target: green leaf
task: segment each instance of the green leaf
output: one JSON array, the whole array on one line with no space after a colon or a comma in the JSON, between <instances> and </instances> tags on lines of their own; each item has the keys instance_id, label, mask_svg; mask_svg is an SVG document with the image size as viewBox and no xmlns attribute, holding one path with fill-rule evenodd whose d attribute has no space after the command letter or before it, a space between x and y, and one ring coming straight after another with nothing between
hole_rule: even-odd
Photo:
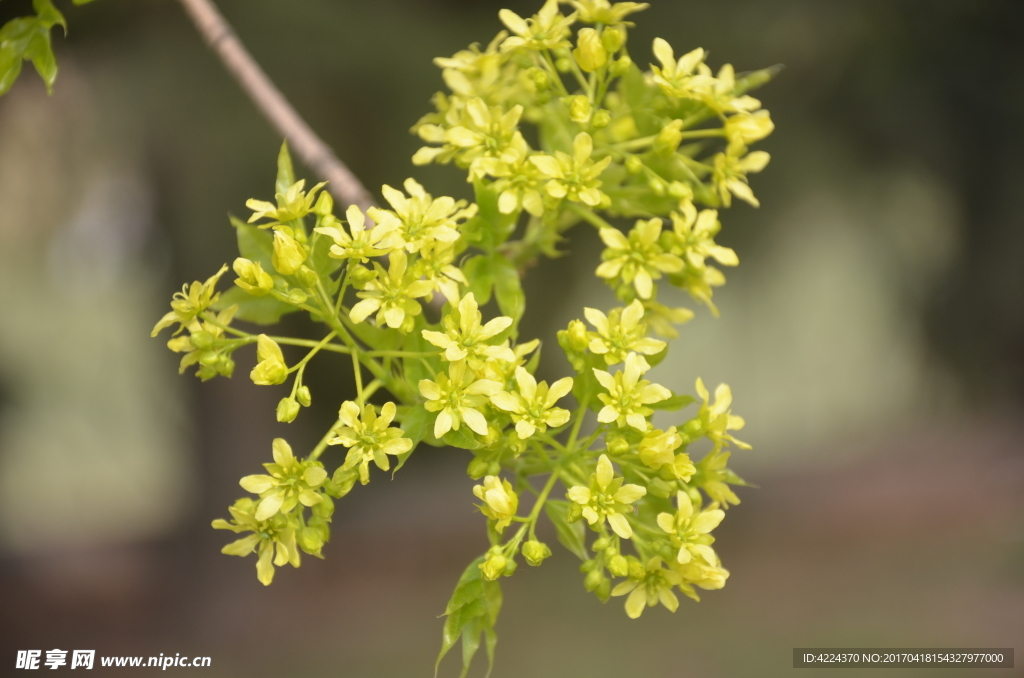
<instances>
[{"instance_id":1,"label":"green leaf","mask_svg":"<svg viewBox=\"0 0 1024 678\"><path fill-rule=\"evenodd\" d=\"M665 400L656 403L648 404L653 409L674 411L682 409L694 402L695 398L689 395L675 395Z\"/></svg>"},{"instance_id":2,"label":"green leaf","mask_svg":"<svg viewBox=\"0 0 1024 678\"><path fill-rule=\"evenodd\" d=\"M392 472L392 477L402 468L420 443L430 430L436 416L426 410L422 404L418 404L406 410L401 416L400 422L405 438L412 440L413 445L410 450L397 456L397 462Z\"/></svg>"},{"instance_id":3,"label":"green leaf","mask_svg":"<svg viewBox=\"0 0 1024 678\"><path fill-rule=\"evenodd\" d=\"M284 141L279 151L277 173L275 187L276 193L284 194L296 181L292 162L286 141Z\"/></svg>"},{"instance_id":4,"label":"green leaf","mask_svg":"<svg viewBox=\"0 0 1024 678\"><path fill-rule=\"evenodd\" d=\"M482 306L490 300L494 283L494 278L492 274L490 258L485 255L478 255L466 261L461 267L469 282L469 291L473 293L478 305Z\"/></svg>"},{"instance_id":5,"label":"green leaf","mask_svg":"<svg viewBox=\"0 0 1024 678\"><path fill-rule=\"evenodd\" d=\"M234 317L236 319L261 325L272 325L278 323L283 315L300 310L291 304L280 301L269 294L262 296L254 296L237 286L221 294L214 306L214 310L221 310L235 304L239 307Z\"/></svg>"},{"instance_id":6,"label":"green leaf","mask_svg":"<svg viewBox=\"0 0 1024 678\"><path fill-rule=\"evenodd\" d=\"M568 523L569 502L556 500L548 500L545 505L545 510L556 530L557 537L560 543L571 552L584 561L589 558L585 543L585 533L582 521L577 521L573 523Z\"/></svg>"},{"instance_id":7,"label":"green leaf","mask_svg":"<svg viewBox=\"0 0 1024 678\"><path fill-rule=\"evenodd\" d=\"M485 634L489 664L493 666L493 656L497 638L494 629L502 602L500 586L497 582L484 580L479 565L485 560L482 556L471 562L462 575L445 610L446 619L442 636L442 646L435 665L435 676L443 658L461 636L463 640L463 677L467 673L472 659L479 648L481 631Z\"/></svg>"},{"instance_id":8,"label":"green leaf","mask_svg":"<svg viewBox=\"0 0 1024 678\"><path fill-rule=\"evenodd\" d=\"M31 60L37 71L46 85L48 93L52 94L52 88L57 76L57 64L51 47L50 32L41 27L33 36L28 49L25 54L25 58Z\"/></svg>"},{"instance_id":9,"label":"green leaf","mask_svg":"<svg viewBox=\"0 0 1024 678\"><path fill-rule=\"evenodd\" d=\"M499 307L503 315L510 316L516 325L525 311L525 296L522 289L520 276L514 265L501 254L495 254L491 259L495 293Z\"/></svg>"},{"instance_id":10,"label":"green leaf","mask_svg":"<svg viewBox=\"0 0 1024 678\"><path fill-rule=\"evenodd\" d=\"M33 7L38 17L39 21L45 29L49 29L56 25L61 25L67 32L67 25L64 16L56 8L52 3L52 0L33 0Z\"/></svg>"},{"instance_id":11,"label":"green leaf","mask_svg":"<svg viewBox=\"0 0 1024 678\"><path fill-rule=\"evenodd\" d=\"M314 232L311 238L310 246L311 252L307 262L311 269L318 274L326 289L333 294L334 287L341 282L333 280L330 276L341 267L344 261L330 256L330 250L334 243L333 239L320 233Z\"/></svg>"},{"instance_id":12,"label":"green leaf","mask_svg":"<svg viewBox=\"0 0 1024 678\"><path fill-rule=\"evenodd\" d=\"M95 0L73 0L73 4L78 5L83 5L88 4L94 1Z\"/></svg>"},{"instance_id":13,"label":"green leaf","mask_svg":"<svg viewBox=\"0 0 1024 678\"><path fill-rule=\"evenodd\" d=\"M498 202L499 194L493 189L492 184L480 180L474 182L475 201L479 208L479 217L483 223L474 224L474 228L480 229L477 237L482 248L490 252L507 240L515 230L519 215L518 211L512 214L502 214L498 208Z\"/></svg>"},{"instance_id":14,"label":"green leaf","mask_svg":"<svg viewBox=\"0 0 1024 678\"><path fill-rule=\"evenodd\" d=\"M14 54L12 50L5 47L0 48L0 95L5 94L13 85L21 71L22 65L22 60L20 55Z\"/></svg>"},{"instance_id":15,"label":"green leaf","mask_svg":"<svg viewBox=\"0 0 1024 678\"><path fill-rule=\"evenodd\" d=\"M273 235L267 230L263 230L242 221L233 216L229 216L230 223L235 226L239 252L241 256L252 261L260 263L264 270L272 275L276 272L272 265L273 249Z\"/></svg>"},{"instance_id":16,"label":"green leaf","mask_svg":"<svg viewBox=\"0 0 1024 678\"><path fill-rule=\"evenodd\" d=\"M451 430L440 439L446 444L453 447L470 450L474 450L480 448L481 444L467 426L463 425L459 430Z\"/></svg>"}]
</instances>

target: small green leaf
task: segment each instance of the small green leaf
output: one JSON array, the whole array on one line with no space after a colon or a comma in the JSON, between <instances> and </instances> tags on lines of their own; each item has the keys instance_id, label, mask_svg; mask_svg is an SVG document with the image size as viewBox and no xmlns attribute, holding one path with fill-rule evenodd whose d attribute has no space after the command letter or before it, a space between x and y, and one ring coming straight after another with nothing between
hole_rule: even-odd
<instances>
[{"instance_id":1,"label":"small green leaf","mask_svg":"<svg viewBox=\"0 0 1024 678\"><path fill-rule=\"evenodd\" d=\"M45 29L49 29L56 25L62 25L66 34L67 28L66 20L60 11L52 4L52 0L33 0L33 7L38 17L39 21Z\"/></svg>"},{"instance_id":2,"label":"small green leaf","mask_svg":"<svg viewBox=\"0 0 1024 678\"><path fill-rule=\"evenodd\" d=\"M491 260L485 255L478 255L466 261L461 267L469 282L469 291L473 293L478 305L482 306L490 300L494 283L491 267Z\"/></svg>"},{"instance_id":3,"label":"small green leaf","mask_svg":"<svg viewBox=\"0 0 1024 678\"><path fill-rule=\"evenodd\" d=\"M334 243L333 239L315 231L311 238L310 246L311 252L308 261L310 268L317 273L327 290L333 294L333 288L338 282L329 277L342 266L343 261L330 256L330 250Z\"/></svg>"},{"instance_id":4,"label":"small green leaf","mask_svg":"<svg viewBox=\"0 0 1024 678\"><path fill-rule=\"evenodd\" d=\"M479 240L482 248L490 252L503 243L511 236L515 229L519 215L518 211L512 214L502 214L498 208L498 202L499 194L493 189L492 184L481 181L474 182L475 200L479 208L479 216L484 223L476 226L481 229Z\"/></svg>"},{"instance_id":5,"label":"small green leaf","mask_svg":"<svg viewBox=\"0 0 1024 678\"><path fill-rule=\"evenodd\" d=\"M39 31L34 35L24 56L31 60L47 88L48 93L52 94L52 88L57 76L57 64L52 50L49 31L41 27Z\"/></svg>"},{"instance_id":6,"label":"small green leaf","mask_svg":"<svg viewBox=\"0 0 1024 678\"><path fill-rule=\"evenodd\" d=\"M497 582L484 580L479 565L485 560L482 556L471 562L460 578L444 613L447 617L442 634L442 646L435 665L435 677L443 658L461 636L463 640L463 667L462 676L466 675L472 659L479 648L481 631L485 634L489 664L488 675L493 664L494 648L498 639L494 629L502 602L500 586Z\"/></svg>"},{"instance_id":7,"label":"small green leaf","mask_svg":"<svg viewBox=\"0 0 1024 678\"><path fill-rule=\"evenodd\" d=\"M278 159L278 166L275 187L277 193L284 194L296 181L292 162L288 148L287 141L284 141L280 149Z\"/></svg>"},{"instance_id":8,"label":"small green leaf","mask_svg":"<svg viewBox=\"0 0 1024 678\"><path fill-rule=\"evenodd\" d=\"M586 548L584 527L582 522L568 523L568 517L569 503L565 501L553 500L548 500L545 505L545 510L556 530L557 538L562 545L582 560L587 560L589 556Z\"/></svg>"},{"instance_id":9,"label":"small green leaf","mask_svg":"<svg viewBox=\"0 0 1024 678\"><path fill-rule=\"evenodd\" d=\"M252 261L260 263L264 270L273 276L275 270L272 265L273 249L273 236L268 230L264 230L248 224L230 215L229 220L236 230L239 252L241 256Z\"/></svg>"},{"instance_id":10,"label":"small green leaf","mask_svg":"<svg viewBox=\"0 0 1024 678\"><path fill-rule=\"evenodd\" d=\"M392 472L392 477L402 468L433 425L434 415L426 410L422 404L418 404L405 411L401 416L401 429L404 433L404 437L412 440L413 445L410 450L397 456L397 462Z\"/></svg>"},{"instance_id":11,"label":"small green leaf","mask_svg":"<svg viewBox=\"0 0 1024 678\"><path fill-rule=\"evenodd\" d=\"M234 317L236 319L261 325L272 325L278 323L283 315L299 311L297 307L279 300L270 295L254 296L239 287L234 287L221 294L214 306L214 310L221 310L237 303L238 309Z\"/></svg>"},{"instance_id":12,"label":"small green leaf","mask_svg":"<svg viewBox=\"0 0 1024 678\"><path fill-rule=\"evenodd\" d=\"M481 444L474 436L467 426L463 425L459 430L452 430L445 434L441 439L447 445L463 449L472 450L480 448Z\"/></svg>"},{"instance_id":13,"label":"small green leaf","mask_svg":"<svg viewBox=\"0 0 1024 678\"><path fill-rule=\"evenodd\" d=\"M522 289L520 276L514 265L501 254L495 254L491 259L495 293L502 314L511 317L516 325L525 311L525 296Z\"/></svg>"}]
</instances>

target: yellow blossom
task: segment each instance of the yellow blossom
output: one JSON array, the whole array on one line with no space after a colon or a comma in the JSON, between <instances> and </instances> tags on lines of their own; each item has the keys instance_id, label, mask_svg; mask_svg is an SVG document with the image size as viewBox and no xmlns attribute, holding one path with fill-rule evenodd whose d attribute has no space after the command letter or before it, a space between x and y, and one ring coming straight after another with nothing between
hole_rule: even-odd
<instances>
[{"instance_id":1,"label":"yellow blossom","mask_svg":"<svg viewBox=\"0 0 1024 678\"><path fill-rule=\"evenodd\" d=\"M625 308L613 309L608 316L596 309L584 308L584 314L587 319L596 329L596 333L590 333L589 350L597 355L603 355L606 363L612 365L623 361L629 351L652 356L666 349L667 343L646 336L647 325L640 323L644 315L644 306L639 300L635 300Z\"/></svg>"},{"instance_id":2,"label":"yellow blossom","mask_svg":"<svg viewBox=\"0 0 1024 678\"><path fill-rule=\"evenodd\" d=\"M632 529L626 517L632 510L631 505L647 494L646 488L633 484L623 484L624 480L621 476L616 477L611 463L607 455L602 454L598 461L595 472L591 474L589 487L573 486L567 491L567 498L582 507L581 514L594 529L603 525L606 519L614 532L623 539L629 539L632 535Z\"/></svg>"},{"instance_id":3,"label":"yellow blossom","mask_svg":"<svg viewBox=\"0 0 1024 678\"><path fill-rule=\"evenodd\" d=\"M419 390L427 400L424 406L429 412L439 412L434 427L434 436L440 438L452 429L458 431L463 422L473 431L480 435L487 435L487 421L480 410L486 406L487 398L501 391L501 383L485 379L477 380L463 361L450 364L448 374L441 373L436 376L434 381L424 379L419 382Z\"/></svg>"},{"instance_id":4,"label":"yellow blossom","mask_svg":"<svg viewBox=\"0 0 1024 678\"><path fill-rule=\"evenodd\" d=\"M657 525L669 535L673 547L678 548L677 562L681 564L689 563L693 558L701 558L708 566L717 567L719 560L711 546L715 539L710 534L724 519L725 513L714 504L708 509L695 513L691 499L685 492L679 491L677 495L678 510L674 515L666 512L660 513L657 518Z\"/></svg>"},{"instance_id":5,"label":"yellow blossom","mask_svg":"<svg viewBox=\"0 0 1024 678\"><path fill-rule=\"evenodd\" d=\"M327 442L331 445L343 445L350 448L342 468L346 470L358 467L361 484L369 483L369 464L372 460L381 470L387 471L390 467L387 455L400 455L413 449L413 440L404 437L403 429L390 426L398 410L392 401L382 405L379 417L373 405L367 404L361 410L358 404L352 401L344 401L339 412L339 420L344 426L338 429L334 438Z\"/></svg>"},{"instance_id":6,"label":"yellow blossom","mask_svg":"<svg viewBox=\"0 0 1024 678\"><path fill-rule=\"evenodd\" d=\"M645 359L637 353L631 353L626 357L624 370L617 372L614 376L605 371L594 369L594 373L600 383L608 392L597 395L605 405L598 414L598 421L602 423L616 422L619 427L628 425L644 433L649 427L646 417L653 413L651 409L644 406L670 398L672 393L664 387L639 378L651 368Z\"/></svg>"},{"instance_id":7,"label":"yellow blossom","mask_svg":"<svg viewBox=\"0 0 1024 678\"><path fill-rule=\"evenodd\" d=\"M483 514L489 518L496 521L495 529L500 535L511 522L517 511L518 505L518 497L508 480L503 480L496 476L486 476L483 480L483 484L474 486L473 493L479 499L484 501L484 505L480 507Z\"/></svg>"},{"instance_id":8,"label":"yellow blossom","mask_svg":"<svg viewBox=\"0 0 1024 678\"><path fill-rule=\"evenodd\" d=\"M500 392L491 396L491 402L500 409L510 413L516 425L516 431L519 438L524 440L530 437L537 431L544 432L548 426L557 427L566 423L570 417L570 411L555 407L555 403L571 391L573 383L571 376L555 381L549 388L546 382L538 383L528 371L521 367L517 367L515 373L518 389L512 392Z\"/></svg>"}]
</instances>

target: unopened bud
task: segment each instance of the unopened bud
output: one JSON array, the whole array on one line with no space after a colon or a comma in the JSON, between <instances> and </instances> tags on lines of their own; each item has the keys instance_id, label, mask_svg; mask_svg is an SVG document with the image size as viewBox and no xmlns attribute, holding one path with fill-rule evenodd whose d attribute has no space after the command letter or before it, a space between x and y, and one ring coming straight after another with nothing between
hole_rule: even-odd
<instances>
[{"instance_id":1,"label":"unopened bud","mask_svg":"<svg viewBox=\"0 0 1024 678\"><path fill-rule=\"evenodd\" d=\"M668 191L668 195L673 198L679 200L693 200L693 192L691 188L679 181L674 181L669 184Z\"/></svg>"},{"instance_id":2,"label":"unopened bud","mask_svg":"<svg viewBox=\"0 0 1024 678\"><path fill-rule=\"evenodd\" d=\"M473 479L478 479L488 474L489 466L489 462L479 457L475 457L469 464L467 470L468 476Z\"/></svg>"},{"instance_id":3,"label":"unopened bud","mask_svg":"<svg viewBox=\"0 0 1024 678\"><path fill-rule=\"evenodd\" d=\"M629 565L627 559L620 554L612 557L608 563L608 571L614 576L619 577L623 577L627 575L629 571Z\"/></svg>"},{"instance_id":4,"label":"unopened bud","mask_svg":"<svg viewBox=\"0 0 1024 678\"><path fill-rule=\"evenodd\" d=\"M532 566L539 566L544 560L552 555L550 548L544 543L534 540L530 540L525 543L522 550L522 553L528 564Z\"/></svg>"},{"instance_id":5,"label":"unopened bud","mask_svg":"<svg viewBox=\"0 0 1024 678\"><path fill-rule=\"evenodd\" d=\"M589 343L587 335L586 327L580 320L574 320L569 323L568 330L568 337L571 349L581 353L587 350Z\"/></svg>"},{"instance_id":6,"label":"unopened bud","mask_svg":"<svg viewBox=\"0 0 1024 678\"><path fill-rule=\"evenodd\" d=\"M627 73L632 64L632 61L628 55L623 55L622 57L612 62L609 68L609 72L616 77L621 77Z\"/></svg>"},{"instance_id":7,"label":"unopened bud","mask_svg":"<svg viewBox=\"0 0 1024 678\"><path fill-rule=\"evenodd\" d=\"M656 137L653 143L653 147L654 151L662 155L670 155L675 152L682 140L682 120L677 120L672 121L661 130Z\"/></svg>"},{"instance_id":8,"label":"unopened bud","mask_svg":"<svg viewBox=\"0 0 1024 678\"><path fill-rule=\"evenodd\" d=\"M303 304L307 300L307 296L305 292L301 290L296 288L289 291L288 294L288 302L294 305L299 305Z\"/></svg>"},{"instance_id":9,"label":"unopened bud","mask_svg":"<svg viewBox=\"0 0 1024 678\"><path fill-rule=\"evenodd\" d=\"M572 51L572 55L583 71L592 72L605 65L608 59L608 53L602 43L601 37L594 28L584 28L579 30L577 48Z\"/></svg>"},{"instance_id":10,"label":"unopened bud","mask_svg":"<svg viewBox=\"0 0 1024 678\"><path fill-rule=\"evenodd\" d=\"M602 551L608 548L611 542L608 538L602 537L595 541L592 546L593 550L598 551Z\"/></svg>"},{"instance_id":11,"label":"unopened bud","mask_svg":"<svg viewBox=\"0 0 1024 678\"><path fill-rule=\"evenodd\" d=\"M298 402L304 407L309 407L311 404L311 392L307 386L302 386L297 389L295 397Z\"/></svg>"},{"instance_id":12,"label":"unopened bud","mask_svg":"<svg viewBox=\"0 0 1024 678\"><path fill-rule=\"evenodd\" d=\"M298 402L294 398L287 397L279 401L276 412L277 421L284 423L291 423L298 415L301 408Z\"/></svg>"},{"instance_id":13,"label":"unopened bud","mask_svg":"<svg viewBox=\"0 0 1024 678\"><path fill-rule=\"evenodd\" d=\"M569 107L570 111L570 117L574 122L581 123L587 122L590 118L592 111L591 101L586 96L580 95L576 95L571 98L571 102Z\"/></svg>"},{"instance_id":14,"label":"unopened bud","mask_svg":"<svg viewBox=\"0 0 1024 678\"><path fill-rule=\"evenodd\" d=\"M315 286L318 280L318 275L311 269L303 264L297 271L296 275L300 283L307 288L311 288Z\"/></svg>"},{"instance_id":15,"label":"unopened bud","mask_svg":"<svg viewBox=\"0 0 1024 678\"><path fill-rule=\"evenodd\" d=\"M319 555L324 543L324 542L317 530L309 527L303 527L299 532L297 536L298 545L307 553L314 555Z\"/></svg>"},{"instance_id":16,"label":"unopened bud","mask_svg":"<svg viewBox=\"0 0 1024 678\"><path fill-rule=\"evenodd\" d=\"M606 580L603 571L600 569L594 569L589 572L585 578L584 583L584 587L588 592L592 592L599 587L602 582Z\"/></svg>"},{"instance_id":17,"label":"unopened bud","mask_svg":"<svg viewBox=\"0 0 1024 678\"><path fill-rule=\"evenodd\" d=\"M507 566L507 560L499 551L488 556L479 566L485 579L492 581L496 580L504 574Z\"/></svg>"},{"instance_id":18,"label":"unopened bud","mask_svg":"<svg viewBox=\"0 0 1024 678\"><path fill-rule=\"evenodd\" d=\"M376 272L373 271L363 266L353 266L349 273L349 278L354 287L361 290L368 282L376 277Z\"/></svg>"},{"instance_id":19,"label":"unopened bud","mask_svg":"<svg viewBox=\"0 0 1024 678\"><path fill-rule=\"evenodd\" d=\"M625 42L625 31L614 27L604 29L601 35L601 42L605 50L610 53L614 53L620 50Z\"/></svg>"},{"instance_id":20,"label":"unopened bud","mask_svg":"<svg viewBox=\"0 0 1024 678\"><path fill-rule=\"evenodd\" d=\"M610 453L618 455L626 454L630 447L629 443L625 438L619 437L614 437L607 440L607 448Z\"/></svg>"},{"instance_id":21,"label":"unopened bud","mask_svg":"<svg viewBox=\"0 0 1024 678\"><path fill-rule=\"evenodd\" d=\"M627 159L625 165L628 173L636 175L643 170L643 162L638 156L630 155Z\"/></svg>"},{"instance_id":22,"label":"unopened bud","mask_svg":"<svg viewBox=\"0 0 1024 678\"><path fill-rule=\"evenodd\" d=\"M314 212L320 216L325 217L332 214L334 205L332 197L328 191L322 191L320 194L314 207Z\"/></svg>"},{"instance_id":23,"label":"unopened bud","mask_svg":"<svg viewBox=\"0 0 1024 678\"><path fill-rule=\"evenodd\" d=\"M598 129L602 129L608 126L611 121L611 116L610 112L604 109L600 109L594 114L592 122L593 126Z\"/></svg>"},{"instance_id":24,"label":"unopened bud","mask_svg":"<svg viewBox=\"0 0 1024 678\"><path fill-rule=\"evenodd\" d=\"M213 336L210 332L203 330L191 333L191 342L196 348L204 351L211 348L214 340Z\"/></svg>"},{"instance_id":25,"label":"unopened bud","mask_svg":"<svg viewBox=\"0 0 1024 678\"><path fill-rule=\"evenodd\" d=\"M262 296L274 288L274 280L268 273L263 270L261 264L244 258L236 258L233 264L233 270L239 276L234 283L253 296Z\"/></svg>"},{"instance_id":26,"label":"unopened bud","mask_svg":"<svg viewBox=\"0 0 1024 678\"><path fill-rule=\"evenodd\" d=\"M305 260L306 254L301 245L295 239L279 230L274 234L274 249L272 259L272 264L277 271L285 275L295 274Z\"/></svg>"}]
</instances>

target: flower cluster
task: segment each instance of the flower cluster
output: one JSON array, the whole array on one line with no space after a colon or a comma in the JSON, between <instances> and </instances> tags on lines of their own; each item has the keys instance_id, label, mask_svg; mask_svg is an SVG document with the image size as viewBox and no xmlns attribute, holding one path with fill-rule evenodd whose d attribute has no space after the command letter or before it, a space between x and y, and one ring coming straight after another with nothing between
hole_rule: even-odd
<instances>
[{"instance_id":1,"label":"flower cluster","mask_svg":"<svg viewBox=\"0 0 1024 678\"><path fill-rule=\"evenodd\" d=\"M534 17L501 11L504 29L491 42L436 61L449 91L434 96L435 109L413 127L424 143L412 162L452 164L466 172L475 202L432 196L414 179L380 190L387 207L349 208L338 218L330 195L295 178L286 146L279 156L275 201L251 200L249 222L234 221L241 256L234 261L235 287L219 294L215 287L227 268L182 290L153 332L178 325L169 345L204 379L233 372L232 352L254 343L258 361L250 376L256 385L290 390L277 405L277 420L291 423L313 400L303 375L313 359L324 350L350 357L355 383L335 422L307 456L298 459L283 439L275 440L267 473L244 477L241 486L254 495L231 506L232 521L217 520L213 526L246 534L223 550L241 556L256 552L259 581L270 583L275 565L300 565L299 552L321 556L335 500L370 482L373 471L398 471L420 445L464 449L479 509L487 520L490 546L464 573L448 605L442 657L461 636L467 663L485 632L491 645L501 600L498 581L517 572L517 558L538 567L552 552L537 536L537 524L547 518L564 546L583 561L584 587L602 600L624 595L627 616L638 617L647 606L679 607L676 592L697 600L696 589L721 589L728 576L713 548L712 533L739 498L732 488L745 483L728 466L732 448L750 448L733 435L745 422L731 411L733 394L725 384L710 392L697 378L694 398L656 383L655 370L692 311L658 301L662 283L679 288L717 315L711 292L726 281L718 267L739 264L735 251L717 243L720 211L735 197L757 206L748 177L766 167L768 154L747 148L772 132L771 118L747 92L771 78L771 70L737 76L729 64L712 73L700 48L677 57L666 40L653 41L654 65L644 73L627 51L631 19L646 3L574 0L567 14L556 0L548 0ZM594 270L619 299L604 310L589 308L556 335L572 372L550 382L538 379L539 341L520 341L519 326L527 307L520 276L539 256L559 256L559 245L576 224L592 225L605 248ZM300 311L325 328L319 339L286 337L245 331L232 323L275 324L283 314ZM344 461L330 473L319 459L332 444L348 449Z\"/></svg>"}]
</instances>

